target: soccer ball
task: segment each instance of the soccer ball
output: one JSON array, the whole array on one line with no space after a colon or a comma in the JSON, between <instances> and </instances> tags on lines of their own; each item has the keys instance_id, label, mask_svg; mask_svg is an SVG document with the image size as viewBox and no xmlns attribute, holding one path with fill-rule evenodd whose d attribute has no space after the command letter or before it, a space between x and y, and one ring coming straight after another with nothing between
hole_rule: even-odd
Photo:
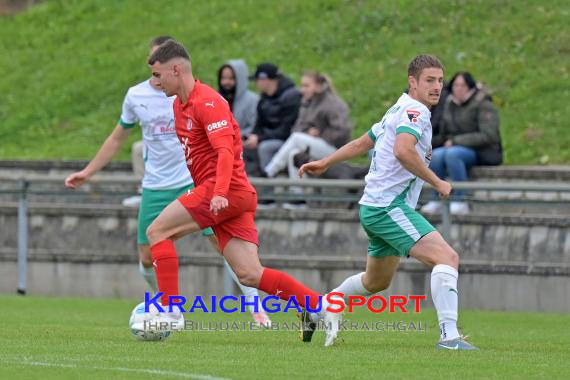
<instances>
[{"instance_id":1,"label":"soccer ball","mask_svg":"<svg viewBox=\"0 0 570 380\"><path fill-rule=\"evenodd\" d=\"M164 340L171 335L171 331L146 331L139 328L132 327L135 324L140 324L151 321L154 317L158 315L158 310L153 304L149 305L149 312L147 313L144 311L145 307L145 303L141 302L133 309L130 317L129 324L130 329L132 334L137 340L146 341L159 341Z\"/></svg>"}]
</instances>

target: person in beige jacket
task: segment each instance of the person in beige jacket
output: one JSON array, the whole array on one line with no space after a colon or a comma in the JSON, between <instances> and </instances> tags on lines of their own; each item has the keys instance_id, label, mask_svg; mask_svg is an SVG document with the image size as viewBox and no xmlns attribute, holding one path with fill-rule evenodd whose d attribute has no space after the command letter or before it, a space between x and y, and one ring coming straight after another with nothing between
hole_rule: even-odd
<instances>
[{"instance_id":1,"label":"person in beige jacket","mask_svg":"<svg viewBox=\"0 0 570 380\"><path fill-rule=\"evenodd\" d=\"M281 170L288 168L289 178L299 178L294 161L294 155L308 150L312 159L320 159L332 153L350 140L353 128L348 116L349 112L348 106L335 92L331 81L326 75L312 71L308 71L303 74L301 81L302 102L298 117L292 129L291 135L264 169L265 173L268 177L275 177Z\"/></svg>"}]
</instances>

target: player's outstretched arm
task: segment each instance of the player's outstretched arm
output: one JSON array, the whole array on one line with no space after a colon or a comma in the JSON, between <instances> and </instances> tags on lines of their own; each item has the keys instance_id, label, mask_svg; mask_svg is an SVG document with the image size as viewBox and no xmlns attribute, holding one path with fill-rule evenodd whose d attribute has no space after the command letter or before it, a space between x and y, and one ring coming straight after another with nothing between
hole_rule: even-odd
<instances>
[{"instance_id":1,"label":"player's outstretched arm","mask_svg":"<svg viewBox=\"0 0 570 380\"><path fill-rule=\"evenodd\" d=\"M310 162L302 165L299 171L299 175L302 177L304 173L308 173L312 175L318 176L325 172L330 166L364 154L374 147L374 142L366 132L364 135L346 144L330 155L320 160Z\"/></svg>"},{"instance_id":2,"label":"player's outstretched arm","mask_svg":"<svg viewBox=\"0 0 570 380\"><path fill-rule=\"evenodd\" d=\"M419 177L428 183L444 198L448 197L451 191L451 185L447 182L442 180L431 170L427 167L416 150L415 145L417 141L414 135L407 133L397 134L393 152L395 156L400 162L406 170Z\"/></svg>"},{"instance_id":3,"label":"player's outstretched arm","mask_svg":"<svg viewBox=\"0 0 570 380\"><path fill-rule=\"evenodd\" d=\"M130 134L130 130L123 127L119 124L107 138L98 151L95 156L83 170L73 173L66 178L65 183L66 187L74 189L82 185L91 177L109 163L114 156L120 149Z\"/></svg>"}]
</instances>

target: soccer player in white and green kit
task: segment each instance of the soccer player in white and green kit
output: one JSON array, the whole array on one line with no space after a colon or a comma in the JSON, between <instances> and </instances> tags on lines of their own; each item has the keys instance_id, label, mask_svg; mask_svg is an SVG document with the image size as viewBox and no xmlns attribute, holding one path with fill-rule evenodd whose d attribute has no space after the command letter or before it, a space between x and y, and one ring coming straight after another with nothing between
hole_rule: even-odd
<instances>
[{"instance_id":1,"label":"soccer player in white and green kit","mask_svg":"<svg viewBox=\"0 0 570 380\"><path fill-rule=\"evenodd\" d=\"M155 294L158 289L146 230L166 206L194 187L186 162L184 153L175 131L173 108L174 97L167 97L152 78L131 87L128 91L123 103L121 116L118 124L94 157L84 169L68 176L64 184L70 188L76 188L84 183L107 164L120 149L137 123L141 126L144 148L144 174L142 182L142 198L138 218L137 240L139 251L139 269L144 279ZM241 285L226 261L225 266L250 304L255 296L259 296L257 289ZM259 307L257 312L250 306L250 310L256 322L266 325L272 323L264 311L258 297ZM153 39L150 44L150 54L163 43L173 38L166 36L161 36ZM207 228L202 232L210 241L215 248L219 250L217 241L211 228Z\"/></svg>"},{"instance_id":2,"label":"soccer player in white and green kit","mask_svg":"<svg viewBox=\"0 0 570 380\"><path fill-rule=\"evenodd\" d=\"M332 292L342 292L345 296L354 295L368 296L388 288L397 269L401 257L410 256L433 268L431 275L431 291L439 322L441 338L436 347L441 349L458 350L478 350L460 335L457 329L458 309L458 294L457 287L459 256L454 250L425 218L415 210L424 181L430 184L443 198L448 197L451 191L451 185L441 179L427 167L431 158L432 127L430 121L430 108L438 103L443 83L443 65L435 56L421 55L413 59L408 67L408 79L409 91L401 96L395 105L389 109L379 123L374 124L366 134L344 146L334 153L323 159L305 164L299 170L300 175L307 173L319 176L332 165L366 153L373 148L374 152L363 195L360 201L360 221L369 238L368 253L366 271L349 277ZM304 341L309 341L313 332L308 331L303 334ZM313 318L304 312L303 319L309 323Z\"/></svg>"}]
</instances>

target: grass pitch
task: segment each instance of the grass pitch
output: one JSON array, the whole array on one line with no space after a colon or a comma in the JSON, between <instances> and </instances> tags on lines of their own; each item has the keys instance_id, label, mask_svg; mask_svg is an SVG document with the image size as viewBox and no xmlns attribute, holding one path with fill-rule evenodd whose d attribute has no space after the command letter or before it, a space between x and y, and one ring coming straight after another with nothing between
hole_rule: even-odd
<instances>
[{"instance_id":1,"label":"grass pitch","mask_svg":"<svg viewBox=\"0 0 570 380\"><path fill-rule=\"evenodd\" d=\"M139 342L132 337L127 325L131 309L137 304L136 300L114 300L0 296L0 315L2 323L0 330L0 379L110 379L136 378L141 379L243 379L314 378L335 379L380 378L502 378L567 378L570 371L570 334L567 329L568 316L551 314L463 311L459 317L463 333L470 334L470 341L481 348L481 352L441 352L434 349L438 336L435 311L425 309L419 314L375 315L363 309L346 317L354 322L427 322L427 331L343 331L341 344L327 349L323 347L324 333L316 332L312 344L298 342L296 331L223 331L180 332L163 342ZM186 317L195 321L249 322L250 314L194 314ZM293 313L272 316L274 321L297 321Z\"/></svg>"}]
</instances>

